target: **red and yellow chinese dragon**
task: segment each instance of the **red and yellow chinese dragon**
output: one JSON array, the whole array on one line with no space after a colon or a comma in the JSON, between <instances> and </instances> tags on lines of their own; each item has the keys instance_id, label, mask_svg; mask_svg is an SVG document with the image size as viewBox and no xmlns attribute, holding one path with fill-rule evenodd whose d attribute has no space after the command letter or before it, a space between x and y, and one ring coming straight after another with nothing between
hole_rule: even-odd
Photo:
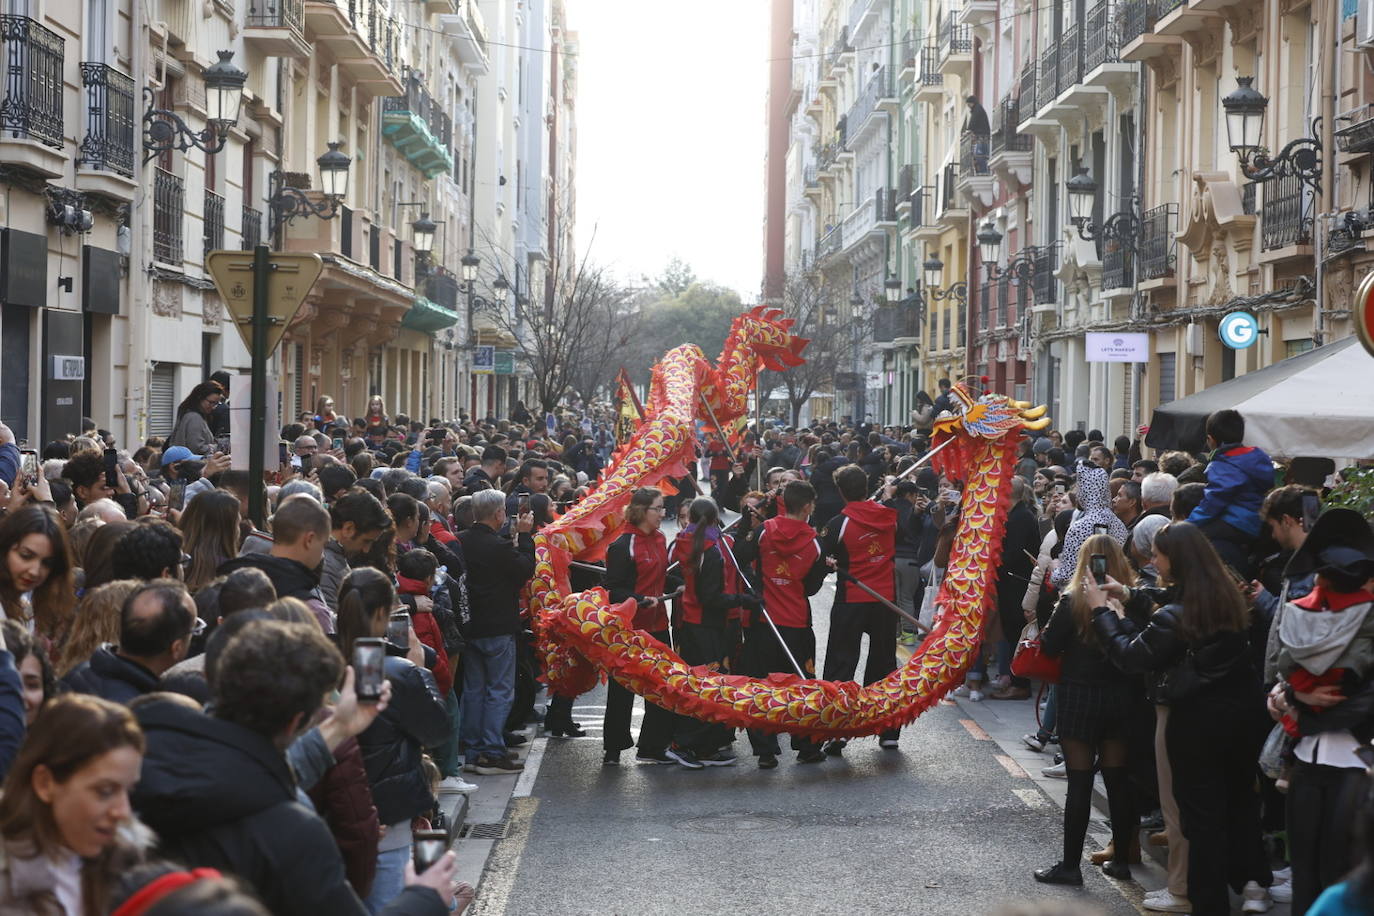
<instances>
[{"instance_id":1,"label":"red and yellow chinese dragon","mask_svg":"<svg viewBox=\"0 0 1374 916\"><path fill-rule=\"evenodd\" d=\"M980 641L985 612L992 605L1019 432L1048 425L1043 409L956 385L957 410L936 422L933 446L955 440L934 457L934 466L966 483L963 509L938 602L941 609L931 631L909 661L886 678L867 687L777 674L758 680L686 665L668 646L631 626L634 602L613 606L602 588L573 593L569 584L569 561L599 559L623 526L623 513L635 489L683 477L695 458L696 420L727 427L747 413L747 400L761 367L777 371L799 364L807 340L791 335L791 321L762 306L737 317L714 369L695 344L670 350L654 368L644 422L611 461L599 486L561 517L535 534L537 568L529 590L530 607L549 685L553 693L574 696L594 687L603 671L642 696L670 710L735 726L826 738L870 735L911 722L960 681ZM716 418L701 405L704 396Z\"/></svg>"}]
</instances>

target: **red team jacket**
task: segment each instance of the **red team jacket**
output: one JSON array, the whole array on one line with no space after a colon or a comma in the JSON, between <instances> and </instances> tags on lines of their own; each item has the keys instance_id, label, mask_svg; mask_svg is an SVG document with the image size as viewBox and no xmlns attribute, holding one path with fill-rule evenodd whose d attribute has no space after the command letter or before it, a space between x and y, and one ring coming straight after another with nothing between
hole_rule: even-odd
<instances>
[{"instance_id":1,"label":"red team jacket","mask_svg":"<svg viewBox=\"0 0 1374 916\"><path fill-rule=\"evenodd\" d=\"M715 621L713 614L703 615L703 598L698 593L698 570L689 562L692 546L691 525L679 532L671 548L669 560L678 562L686 587L680 600L681 622L691 624L705 624L723 627L728 611ZM733 548L733 541L728 535L721 535L719 540L708 538L700 563L704 566L710 564L713 570L718 570L721 581L718 594L734 595L743 592L739 575L726 552L718 548L718 543L723 543Z\"/></svg>"},{"instance_id":2,"label":"red team jacket","mask_svg":"<svg viewBox=\"0 0 1374 916\"><path fill-rule=\"evenodd\" d=\"M894 567L895 532L897 513L895 509L870 501L848 502L827 525L824 540L826 554L836 557L839 567L890 601L895 600ZM836 603L875 603L873 597L840 577L837 584Z\"/></svg>"},{"instance_id":3,"label":"red team jacket","mask_svg":"<svg viewBox=\"0 0 1374 916\"><path fill-rule=\"evenodd\" d=\"M636 529L631 529L616 539L607 550L605 583L612 602L617 603L632 598L656 598L665 594L668 562L668 548L664 534L660 530L648 535ZM636 629L655 632L668 629L668 618L666 606L661 604L652 608L642 607L636 610L633 623Z\"/></svg>"},{"instance_id":4,"label":"red team jacket","mask_svg":"<svg viewBox=\"0 0 1374 916\"><path fill-rule=\"evenodd\" d=\"M823 560L823 553L815 532L806 522L780 516L767 520L758 539L758 568L763 584L763 598L768 614L779 627L811 627L811 617L808 596L817 590L826 570ZM819 575L815 574L819 565Z\"/></svg>"}]
</instances>

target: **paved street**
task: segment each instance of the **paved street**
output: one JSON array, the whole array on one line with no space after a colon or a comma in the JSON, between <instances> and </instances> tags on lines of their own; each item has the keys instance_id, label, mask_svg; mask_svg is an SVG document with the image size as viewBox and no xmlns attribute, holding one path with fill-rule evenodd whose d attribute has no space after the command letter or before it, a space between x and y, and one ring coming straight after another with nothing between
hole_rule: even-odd
<instances>
[{"instance_id":1,"label":"paved street","mask_svg":"<svg viewBox=\"0 0 1374 916\"><path fill-rule=\"evenodd\" d=\"M984 913L1007 901L1069 897L1091 900L1107 913L1137 912L1114 883L1087 868L1084 892L1048 888L1032 881L1030 871L1059 857L1060 808L953 702L939 706L903 733L901 751L881 751L872 738L851 744L843 759L799 767L788 753L777 771L760 771L747 755L735 767L688 771L678 767L636 767L628 751L620 768L601 767L600 726L602 689L580 699L577 715L589 728L588 739L548 740L528 796L513 799L506 838L497 845L479 889L477 913L642 914L700 912L768 914L885 912ZM831 585L813 600L822 646ZM748 755L748 743L741 735L735 751Z\"/></svg>"}]
</instances>

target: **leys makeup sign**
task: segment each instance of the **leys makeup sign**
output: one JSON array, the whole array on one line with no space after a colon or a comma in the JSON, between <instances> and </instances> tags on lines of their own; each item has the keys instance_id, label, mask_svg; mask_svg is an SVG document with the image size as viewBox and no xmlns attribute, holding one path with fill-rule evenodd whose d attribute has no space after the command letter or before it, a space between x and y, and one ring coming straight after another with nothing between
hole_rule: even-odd
<instances>
[{"instance_id":1,"label":"leys makeup sign","mask_svg":"<svg viewBox=\"0 0 1374 916\"><path fill-rule=\"evenodd\" d=\"M1086 362L1119 362L1132 363L1149 362L1149 335L1145 333L1125 333L1089 332L1085 336Z\"/></svg>"}]
</instances>

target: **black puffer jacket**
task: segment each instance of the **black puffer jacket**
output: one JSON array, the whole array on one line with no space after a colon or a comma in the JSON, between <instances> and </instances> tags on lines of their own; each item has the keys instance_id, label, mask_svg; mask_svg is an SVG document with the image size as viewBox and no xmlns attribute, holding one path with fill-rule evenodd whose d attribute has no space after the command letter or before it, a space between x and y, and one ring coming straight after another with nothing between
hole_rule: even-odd
<instances>
[{"instance_id":1,"label":"black puffer jacket","mask_svg":"<svg viewBox=\"0 0 1374 916\"><path fill-rule=\"evenodd\" d=\"M132 795L133 807L160 838L162 853L190 867L215 867L247 881L274 916L317 916L325 913L346 916L366 916L367 909L349 885L337 845L323 819L298 801L295 783L283 754L266 738L246 728L173 703L151 703L135 711L148 743L140 780ZM382 913L443 916L447 911L434 890L411 887Z\"/></svg>"},{"instance_id":2,"label":"black puffer jacket","mask_svg":"<svg viewBox=\"0 0 1374 916\"><path fill-rule=\"evenodd\" d=\"M1074 619L1071 596L1065 595L1058 601L1041 636L1042 650L1047 654L1061 659L1061 682L1090 685L1114 685L1140 682L1138 675L1126 673L1108 658L1100 638L1086 639L1079 632ZM1144 593L1134 591L1126 607L1128 618L1138 626L1144 626L1154 605Z\"/></svg>"},{"instance_id":3,"label":"black puffer jacket","mask_svg":"<svg viewBox=\"0 0 1374 916\"><path fill-rule=\"evenodd\" d=\"M489 525L478 523L458 535L468 572L466 580L471 619L464 635L470 639L484 638L519 634L523 629L519 608L519 596L525 584L533 575L535 566L534 545L530 534L522 533L515 544L499 536Z\"/></svg>"},{"instance_id":4,"label":"black puffer jacket","mask_svg":"<svg viewBox=\"0 0 1374 916\"><path fill-rule=\"evenodd\" d=\"M1157 703L1169 699L1162 694L1164 683L1192 683L1200 686L1199 694L1230 688L1245 689L1258 686L1258 674L1251 663L1249 631L1220 631L1196 644L1191 643L1182 632L1183 606L1172 602L1157 610L1142 629L1129 619L1121 619L1109 608L1097 608L1092 621L1098 638L1106 647L1108 655L1115 664L1126 672L1154 674L1148 692Z\"/></svg>"},{"instance_id":5,"label":"black puffer jacket","mask_svg":"<svg viewBox=\"0 0 1374 916\"><path fill-rule=\"evenodd\" d=\"M102 647L97 650L88 661L75 668L62 679L62 683L74 692L92 694L113 702L125 704L136 697L159 689L159 677L142 665L119 655L111 648Z\"/></svg>"},{"instance_id":6,"label":"black puffer jacket","mask_svg":"<svg viewBox=\"0 0 1374 916\"><path fill-rule=\"evenodd\" d=\"M397 824L430 811L436 804L421 765L423 748L439 746L448 739L451 725L443 698L439 694L432 674L405 659L389 656L385 662L385 673L392 686L392 696L387 708L358 739L380 824Z\"/></svg>"}]
</instances>

